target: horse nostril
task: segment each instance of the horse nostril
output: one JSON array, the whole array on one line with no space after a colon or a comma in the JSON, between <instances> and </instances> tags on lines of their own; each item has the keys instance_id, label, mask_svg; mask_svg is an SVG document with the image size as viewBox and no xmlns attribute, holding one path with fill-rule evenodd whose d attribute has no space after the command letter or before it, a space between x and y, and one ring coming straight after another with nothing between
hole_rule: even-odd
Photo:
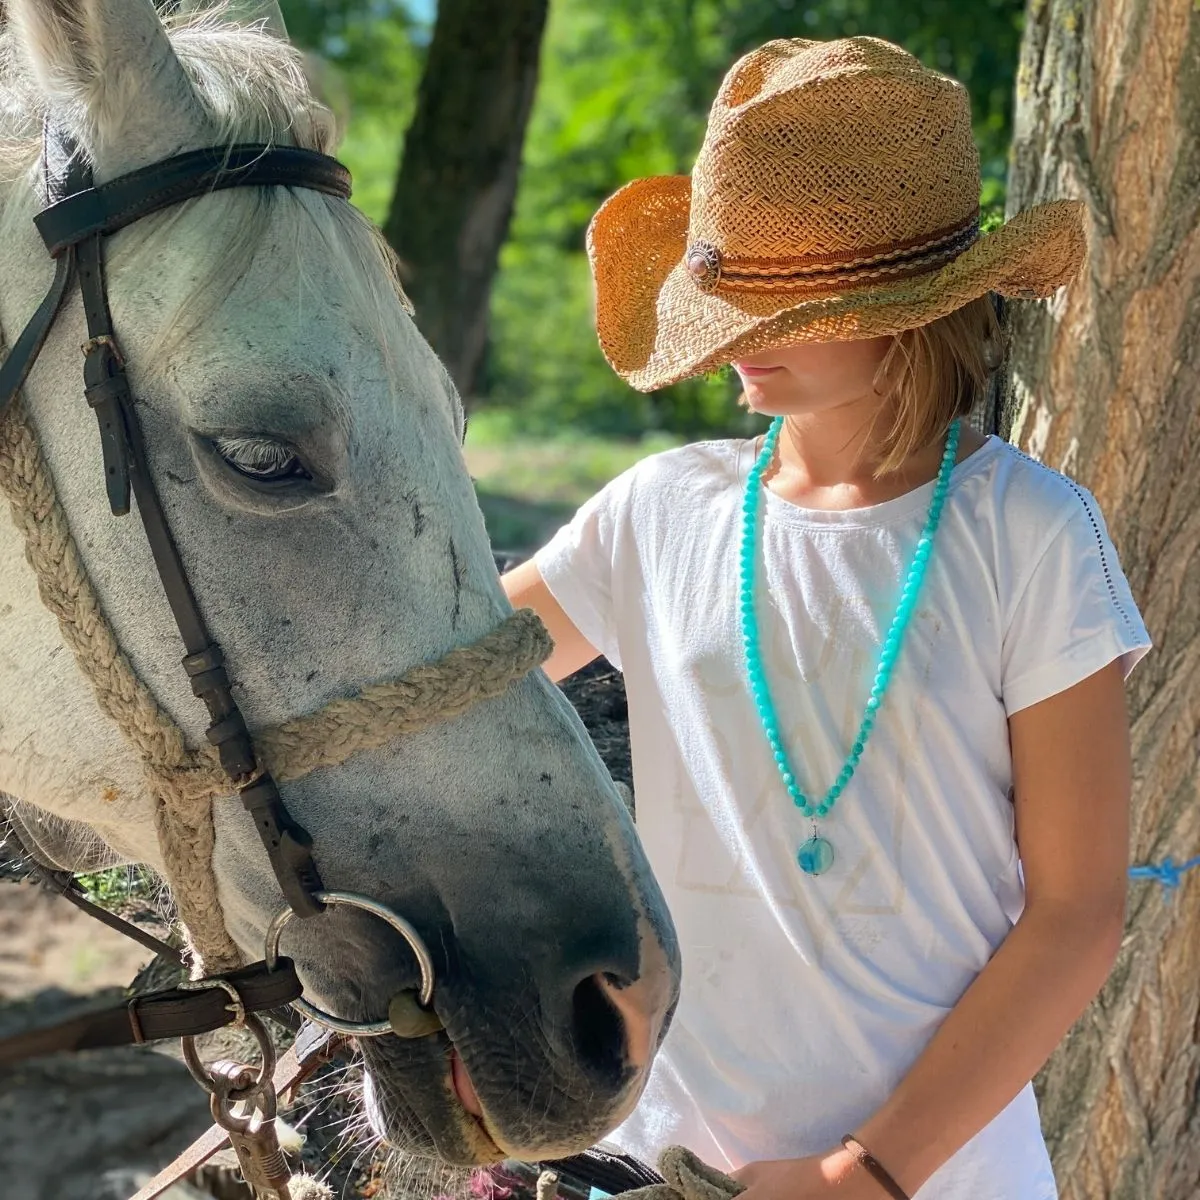
<instances>
[{"instance_id":1,"label":"horse nostril","mask_svg":"<svg viewBox=\"0 0 1200 1200\"><path fill-rule=\"evenodd\" d=\"M625 1025L621 1012L612 1001L608 974L594 974L584 979L576 986L572 998L572 1025L576 1052L585 1065L618 1084L627 1071Z\"/></svg>"},{"instance_id":2,"label":"horse nostril","mask_svg":"<svg viewBox=\"0 0 1200 1200\"><path fill-rule=\"evenodd\" d=\"M573 997L573 1019L575 1047L582 1060L595 1070L600 1070L615 1081L622 1081L632 1071L642 1071L649 1065L658 1045L672 992L667 981L650 974L631 982L610 972L600 972L587 977L576 987Z\"/></svg>"}]
</instances>

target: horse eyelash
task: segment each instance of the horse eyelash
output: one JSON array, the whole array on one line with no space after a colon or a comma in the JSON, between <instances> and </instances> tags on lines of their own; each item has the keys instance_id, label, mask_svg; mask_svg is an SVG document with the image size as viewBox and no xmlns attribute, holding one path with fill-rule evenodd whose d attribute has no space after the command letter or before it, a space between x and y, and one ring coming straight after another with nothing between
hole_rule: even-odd
<instances>
[{"instance_id":1,"label":"horse eyelash","mask_svg":"<svg viewBox=\"0 0 1200 1200\"><path fill-rule=\"evenodd\" d=\"M298 456L293 449L282 443L270 439L258 437L238 436L214 438L213 443L219 454L233 465L249 470L266 472L282 470L290 464L299 462Z\"/></svg>"}]
</instances>

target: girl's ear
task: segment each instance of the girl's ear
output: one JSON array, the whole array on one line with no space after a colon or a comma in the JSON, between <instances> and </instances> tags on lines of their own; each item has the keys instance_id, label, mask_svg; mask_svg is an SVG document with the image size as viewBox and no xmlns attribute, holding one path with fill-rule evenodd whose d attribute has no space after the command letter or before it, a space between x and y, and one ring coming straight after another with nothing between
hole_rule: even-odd
<instances>
[{"instance_id":1,"label":"girl's ear","mask_svg":"<svg viewBox=\"0 0 1200 1200\"><path fill-rule=\"evenodd\" d=\"M7 0L6 8L19 50L44 98L51 119L86 150L100 180L202 143L207 123L201 104L169 41L151 0Z\"/></svg>"}]
</instances>

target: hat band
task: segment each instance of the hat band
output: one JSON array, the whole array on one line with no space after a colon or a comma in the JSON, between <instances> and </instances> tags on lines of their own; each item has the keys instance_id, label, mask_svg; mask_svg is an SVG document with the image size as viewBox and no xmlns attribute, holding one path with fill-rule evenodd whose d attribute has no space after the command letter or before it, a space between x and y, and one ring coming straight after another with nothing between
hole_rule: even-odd
<instances>
[{"instance_id":1,"label":"hat band","mask_svg":"<svg viewBox=\"0 0 1200 1200\"><path fill-rule=\"evenodd\" d=\"M797 256L782 258L758 258L726 256L711 242L695 242L688 249L683 263L700 290L751 292L839 291L876 279L890 281L921 274L939 266L965 251L979 236L979 210L963 221L922 238L866 250L852 259L834 255Z\"/></svg>"}]
</instances>

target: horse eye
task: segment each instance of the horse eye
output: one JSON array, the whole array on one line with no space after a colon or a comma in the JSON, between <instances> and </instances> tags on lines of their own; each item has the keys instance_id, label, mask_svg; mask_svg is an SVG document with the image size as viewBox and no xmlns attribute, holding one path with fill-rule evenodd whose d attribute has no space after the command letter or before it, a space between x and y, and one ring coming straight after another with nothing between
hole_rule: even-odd
<instances>
[{"instance_id":1,"label":"horse eye","mask_svg":"<svg viewBox=\"0 0 1200 1200\"><path fill-rule=\"evenodd\" d=\"M216 451L231 468L243 476L258 482L276 483L294 480L311 480L312 477L295 451L289 446L266 438L250 437L219 437L213 440Z\"/></svg>"}]
</instances>

